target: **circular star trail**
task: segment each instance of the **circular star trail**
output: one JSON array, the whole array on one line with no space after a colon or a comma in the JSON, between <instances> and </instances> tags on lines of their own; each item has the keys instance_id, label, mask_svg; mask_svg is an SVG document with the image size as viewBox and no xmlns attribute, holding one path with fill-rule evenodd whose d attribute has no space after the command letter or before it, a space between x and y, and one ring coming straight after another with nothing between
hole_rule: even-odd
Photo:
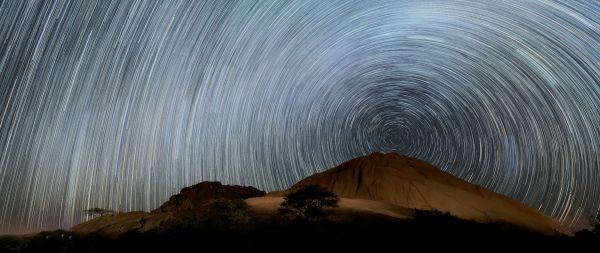
<instances>
[{"instance_id":1,"label":"circular star trail","mask_svg":"<svg viewBox=\"0 0 600 253\"><path fill-rule=\"evenodd\" d=\"M266 190L282 189L306 176L360 155L378 151L399 153L423 159L459 177L519 200L573 227L599 208L600 86L600 4L594 1L319 1L32 1L0 0L0 204L0 233L19 233L70 226L89 218L81 211L94 206L122 211L153 209L181 188L207 179L232 184L253 185Z\"/></svg>"}]
</instances>

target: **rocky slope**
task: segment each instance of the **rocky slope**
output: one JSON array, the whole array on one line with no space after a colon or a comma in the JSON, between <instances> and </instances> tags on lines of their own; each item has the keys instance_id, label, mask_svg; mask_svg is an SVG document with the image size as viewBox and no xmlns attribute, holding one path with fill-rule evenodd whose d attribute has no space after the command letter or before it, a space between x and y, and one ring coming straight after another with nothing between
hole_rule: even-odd
<instances>
[{"instance_id":1,"label":"rocky slope","mask_svg":"<svg viewBox=\"0 0 600 253\"><path fill-rule=\"evenodd\" d=\"M144 212L140 211L123 213L101 216L84 223L79 224L73 227L72 231L78 233L93 233L100 234L111 237L116 237L122 234L133 231L142 232L153 230L163 229L178 223L183 219L188 219L191 214L198 213L214 200L221 199L240 199L264 196L265 192L252 187L246 187L234 185L223 185L219 182L202 182L195 185L188 187L182 189L179 194L174 195L166 202L156 209L150 212Z\"/></svg>"},{"instance_id":2,"label":"rocky slope","mask_svg":"<svg viewBox=\"0 0 600 253\"><path fill-rule=\"evenodd\" d=\"M375 153L368 156L356 158L324 172L313 175L299 182L286 191L268 193L271 197L282 196L303 186L316 184L320 185L344 198L366 199L408 208L427 210L437 210L450 213L460 218L482 222L506 222L524 228L538 231L548 234L560 234L564 233L560 226L552 219L536 210L510 198L493 192L482 187L477 186L453 176L423 161L393 153L384 154L380 153Z\"/></svg>"},{"instance_id":3,"label":"rocky slope","mask_svg":"<svg viewBox=\"0 0 600 253\"><path fill-rule=\"evenodd\" d=\"M179 194L171 196L169 200L153 211L154 212L164 212L188 210L202 207L205 204L214 199L245 199L247 198L264 196L266 193L253 187L233 185L223 185L219 182L203 182L198 184L188 187L182 189Z\"/></svg>"}]
</instances>

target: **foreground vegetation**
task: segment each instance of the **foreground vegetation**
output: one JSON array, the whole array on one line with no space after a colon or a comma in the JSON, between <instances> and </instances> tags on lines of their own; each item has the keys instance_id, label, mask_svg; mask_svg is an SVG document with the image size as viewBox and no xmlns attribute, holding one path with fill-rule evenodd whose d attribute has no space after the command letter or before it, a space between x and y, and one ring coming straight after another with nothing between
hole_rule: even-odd
<instances>
[{"instance_id":1,"label":"foreground vegetation","mask_svg":"<svg viewBox=\"0 0 600 253\"><path fill-rule=\"evenodd\" d=\"M425 250L498 251L513 250L541 251L599 252L600 236L596 233L590 232L579 234L575 237L553 237L522 230L505 224L481 224L476 222L461 220L449 215L433 212L417 212L413 220L395 220L375 215L356 214L351 222L335 223L324 219L314 222L299 220L284 222L278 219L267 220L254 216L238 206L239 202L232 205L222 202L218 205L235 208L224 211L234 216L224 215L222 209L214 210L214 217L191 223L183 222L178 226L164 230L144 233L129 233L113 239L97 235L77 235L67 231L43 232L29 238L5 236L0 241L0 251L5 252L120 252L124 251L139 252L147 251L151 252L198 251L216 249L228 251L237 250L251 251L306 252L330 250L355 252L360 251L370 252L382 250L400 251L415 248Z\"/></svg>"}]
</instances>

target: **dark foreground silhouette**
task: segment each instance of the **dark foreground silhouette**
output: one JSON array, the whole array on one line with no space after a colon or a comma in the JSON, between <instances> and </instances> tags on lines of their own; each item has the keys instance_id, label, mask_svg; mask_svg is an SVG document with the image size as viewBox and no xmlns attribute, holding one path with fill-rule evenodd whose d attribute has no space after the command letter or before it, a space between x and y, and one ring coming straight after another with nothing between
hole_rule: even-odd
<instances>
[{"instance_id":1,"label":"dark foreground silhouette","mask_svg":"<svg viewBox=\"0 0 600 253\"><path fill-rule=\"evenodd\" d=\"M271 252L318 252L322 251L343 252L375 252L385 250L399 252L412 249L428 251L439 250L444 252L463 251L494 252L508 251L551 252L561 251L570 252L600 252L600 236L592 232L582 232L572 236L548 236L520 229L509 224L484 224L459 219L447 214L425 211L416 211L414 219L403 220L369 214L356 214L351 222L338 223L325 220L309 222L305 220L284 221L280 219L263 219L254 216L242 223L234 222L226 217L213 216L209 219L198 220L167 229L142 233L136 232L125 233L117 238L110 238L99 235L80 235L61 230L40 233L32 237L3 236L0 240L0 252L195 252L214 250L224 251Z\"/></svg>"}]
</instances>

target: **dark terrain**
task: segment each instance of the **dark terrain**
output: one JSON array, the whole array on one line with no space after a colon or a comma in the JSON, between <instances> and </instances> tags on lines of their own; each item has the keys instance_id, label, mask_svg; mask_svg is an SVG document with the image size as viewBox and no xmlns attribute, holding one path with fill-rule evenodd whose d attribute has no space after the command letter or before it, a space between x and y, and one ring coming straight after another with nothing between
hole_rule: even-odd
<instances>
[{"instance_id":1,"label":"dark terrain","mask_svg":"<svg viewBox=\"0 0 600 253\"><path fill-rule=\"evenodd\" d=\"M345 223L292 221L288 223L277 221L262 221L252 218L241 224L233 223L227 216L217 213L212 213L216 217L193 224L182 224L178 227L161 231L157 230L143 233L137 232L129 232L121 235L115 239L100 235L82 235L67 231L43 232L28 238L5 236L0 240L1 252L118 252L122 251L135 252L199 252L208 250L276 252L295 252L330 251L367 252L387 250L398 252L412 249L429 251L436 250L448 251L452 250L490 252L515 251L553 252L557 251L574 252L599 252L600 235L591 232L579 233L575 237L561 236L548 236L520 229L507 224L483 224L472 221L461 220L449 215L434 212L422 211L415 213L415 218L408 220L391 219L374 215L356 215L354 221Z\"/></svg>"}]
</instances>

